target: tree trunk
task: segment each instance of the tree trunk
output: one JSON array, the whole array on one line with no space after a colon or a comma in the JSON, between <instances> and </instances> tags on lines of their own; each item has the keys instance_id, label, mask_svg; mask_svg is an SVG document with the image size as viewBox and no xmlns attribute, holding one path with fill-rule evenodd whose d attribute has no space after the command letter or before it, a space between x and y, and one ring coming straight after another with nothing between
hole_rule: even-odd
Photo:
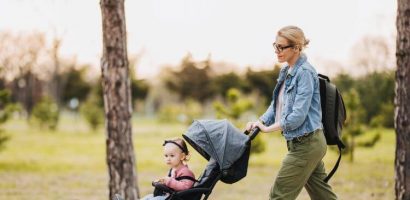
<instances>
[{"instance_id":1,"label":"tree trunk","mask_svg":"<svg viewBox=\"0 0 410 200\"><path fill-rule=\"evenodd\" d=\"M106 129L107 137L106 141L107 153L107 162L109 174L109 196L111 200L115 194L119 194L127 200L133 200L138 199L139 195L137 184L137 177L135 167L135 158L132 138L131 115L132 117L131 95L127 51L125 17L123 0L101 0L100 3L102 15L103 37L103 55L101 61L103 94L106 120Z\"/></svg>"},{"instance_id":2,"label":"tree trunk","mask_svg":"<svg viewBox=\"0 0 410 200\"><path fill-rule=\"evenodd\" d=\"M58 107L58 113L60 113L61 107L62 105L61 100L62 82L60 72L60 64L59 51L61 47L62 41L61 39L55 38L54 37L53 44L53 45L50 53L52 58L53 64L53 69L49 86L49 89L51 96L57 105Z\"/></svg>"},{"instance_id":3,"label":"tree trunk","mask_svg":"<svg viewBox=\"0 0 410 200\"><path fill-rule=\"evenodd\" d=\"M410 103L410 35L410 0L398 0L398 8L396 25L397 25L396 56L397 60L396 83L395 110L395 115L396 143L395 174L396 181L395 186L396 200L406 200L410 199Z\"/></svg>"}]
</instances>

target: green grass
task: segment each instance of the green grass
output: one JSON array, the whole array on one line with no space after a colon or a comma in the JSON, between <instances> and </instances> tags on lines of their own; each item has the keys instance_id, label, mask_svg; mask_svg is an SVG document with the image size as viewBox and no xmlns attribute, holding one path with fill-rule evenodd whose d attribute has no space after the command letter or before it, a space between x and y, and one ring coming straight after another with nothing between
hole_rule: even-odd
<instances>
[{"instance_id":1,"label":"green grass","mask_svg":"<svg viewBox=\"0 0 410 200\"><path fill-rule=\"evenodd\" d=\"M103 128L92 133L81 119L71 116L64 116L56 132L44 131L30 126L23 120L14 120L6 124L3 128L11 137L4 150L0 152L0 199L16 200L49 199L69 200L78 199L108 199L108 176L105 160L105 136ZM349 163L347 157L343 159L338 171L332 179L330 183L340 199L394 199L394 159L395 137L393 130L377 130L382 132L381 141L372 149L357 148L355 154L355 163ZM286 151L286 146L282 137L276 133L259 135L267 142L267 149L264 153L251 156L247 178L231 185L218 182L209 199L227 200L250 199L255 200L268 198L269 191ZM153 120L145 119L133 119L134 144L136 155L138 179L138 183L141 195L152 192L151 181L167 174L167 168L162 161L162 141L167 138L180 136L186 129L185 125L157 123ZM195 152L188 164L197 176L201 173L206 164L205 160ZM328 171L332 168L337 158L337 152L329 150L324 160ZM304 190L298 199L305 200L310 199Z\"/></svg>"}]
</instances>

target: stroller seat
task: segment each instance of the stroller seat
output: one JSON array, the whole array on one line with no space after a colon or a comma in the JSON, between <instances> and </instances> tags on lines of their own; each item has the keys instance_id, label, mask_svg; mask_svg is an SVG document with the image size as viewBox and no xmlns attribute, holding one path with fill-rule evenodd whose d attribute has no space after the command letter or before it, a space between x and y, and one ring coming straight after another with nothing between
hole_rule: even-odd
<instances>
[{"instance_id":1,"label":"stroller seat","mask_svg":"<svg viewBox=\"0 0 410 200\"><path fill-rule=\"evenodd\" d=\"M216 161L212 158L211 158L208 163L203 173L199 178L198 180L194 185L194 187L211 187L215 180L220 174L219 167Z\"/></svg>"}]
</instances>

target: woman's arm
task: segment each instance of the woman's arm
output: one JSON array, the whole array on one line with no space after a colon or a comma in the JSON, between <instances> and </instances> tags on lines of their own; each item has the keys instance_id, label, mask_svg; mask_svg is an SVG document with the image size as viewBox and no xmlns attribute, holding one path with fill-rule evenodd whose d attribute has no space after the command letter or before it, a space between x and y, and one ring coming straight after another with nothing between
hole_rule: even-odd
<instances>
[{"instance_id":1,"label":"woman's arm","mask_svg":"<svg viewBox=\"0 0 410 200\"><path fill-rule=\"evenodd\" d=\"M265 112L260 118L260 120L262 120L265 124L269 125L273 124L274 120L274 109L273 107L274 101L272 100L270 105Z\"/></svg>"},{"instance_id":2,"label":"woman's arm","mask_svg":"<svg viewBox=\"0 0 410 200\"><path fill-rule=\"evenodd\" d=\"M269 126L268 127L264 125L259 121L257 122L256 122L255 126L259 127L262 132L270 132L281 131L282 129L279 122L277 122Z\"/></svg>"}]
</instances>

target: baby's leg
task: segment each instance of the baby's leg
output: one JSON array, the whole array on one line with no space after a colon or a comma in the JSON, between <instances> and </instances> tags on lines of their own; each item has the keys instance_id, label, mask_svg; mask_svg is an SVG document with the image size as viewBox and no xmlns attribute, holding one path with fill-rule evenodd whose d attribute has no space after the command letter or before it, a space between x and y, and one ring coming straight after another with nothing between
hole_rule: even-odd
<instances>
[{"instance_id":1,"label":"baby's leg","mask_svg":"<svg viewBox=\"0 0 410 200\"><path fill-rule=\"evenodd\" d=\"M148 194L150 195L147 195L140 200L164 200L169 196L158 196L154 197L153 194Z\"/></svg>"}]
</instances>

